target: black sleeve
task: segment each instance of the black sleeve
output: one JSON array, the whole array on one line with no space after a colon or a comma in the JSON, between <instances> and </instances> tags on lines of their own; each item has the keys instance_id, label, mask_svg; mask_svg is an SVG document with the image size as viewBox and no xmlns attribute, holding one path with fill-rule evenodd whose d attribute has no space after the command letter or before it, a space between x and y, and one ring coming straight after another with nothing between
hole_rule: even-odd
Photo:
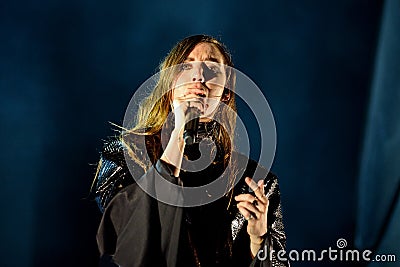
<instances>
[{"instance_id":1,"label":"black sleeve","mask_svg":"<svg viewBox=\"0 0 400 267\"><path fill-rule=\"evenodd\" d=\"M164 188L157 188L156 182L159 178L159 173L153 165L140 179L146 183L141 184L135 183L127 186L115 195L105 209L97 234L97 241L101 257L102 263L107 262L107 264L117 264L125 267L154 266L175 266L176 260L179 236L182 218L182 208L165 204L156 200L153 196L156 197L160 190L164 190ZM151 196L146 192L151 192Z\"/></svg>"},{"instance_id":2,"label":"black sleeve","mask_svg":"<svg viewBox=\"0 0 400 267\"><path fill-rule=\"evenodd\" d=\"M162 178L175 184L177 178L172 175L171 166L158 159L152 166L145 170L139 165L132 166L127 164L136 164L129 159L126 164L124 154L125 147L118 141L106 145L101 154L101 160L96 178L96 198L103 213L97 234L97 241L100 254L100 264L107 266L167 266L174 266L176 261L176 252L178 243L182 213L182 208L167 205L159 202L154 199L159 193L168 192L167 188L159 188L157 182Z\"/></svg>"},{"instance_id":3,"label":"black sleeve","mask_svg":"<svg viewBox=\"0 0 400 267\"><path fill-rule=\"evenodd\" d=\"M124 150L122 143L117 139L106 143L102 150L94 182L94 196L101 212L103 212L110 201L119 191L128 185L133 183L134 181L130 174L125 162L123 148Z\"/></svg>"}]
</instances>

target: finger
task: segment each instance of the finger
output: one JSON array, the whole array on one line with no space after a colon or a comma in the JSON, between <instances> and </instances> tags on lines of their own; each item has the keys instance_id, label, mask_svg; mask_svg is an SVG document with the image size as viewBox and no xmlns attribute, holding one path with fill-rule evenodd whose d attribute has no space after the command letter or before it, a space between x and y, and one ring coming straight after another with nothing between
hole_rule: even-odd
<instances>
[{"instance_id":1,"label":"finger","mask_svg":"<svg viewBox=\"0 0 400 267\"><path fill-rule=\"evenodd\" d=\"M199 99L195 99L196 98L192 99L188 99L187 101L188 103L188 107L191 107L196 108L201 111L204 111L204 102L200 101L197 100Z\"/></svg>"},{"instance_id":2,"label":"finger","mask_svg":"<svg viewBox=\"0 0 400 267\"><path fill-rule=\"evenodd\" d=\"M264 203L254 196L249 194L243 194L235 197L235 200L239 202L245 202L255 207L258 211L262 212L262 213L266 211L266 204Z\"/></svg>"},{"instance_id":3,"label":"finger","mask_svg":"<svg viewBox=\"0 0 400 267\"><path fill-rule=\"evenodd\" d=\"M261 192L262 189L258 190L261 191L257 194L256 192L256 195L259 201L265 205L267 205L269 202L269 200L266 195Z\"/></svg>"},{"instance_id":4,"label":"finger","mask_svg":"<svg viewBox=\"0 0 400 267\"><path fill-rule=\"evenodd\" d=\"M237 204L238 208L244 208L249 211L253 213L259 218L259 216L264 212L260 210L264 208L265 207L257 207L252 204L253 203L245 202L240 202Z\"/></svg>"},{"instance_id":5,"label":"finger","mask_svg":"<svg viewBox=\"0 0 400 267\"><path fill-rule=\"evenodd\" d=\"M259 180L257 184L260 189L260 192L262 196L265 196L265 191L264 180L262 179L260 180ZM264 197L261 198L264 199Z\"/></svg>"},{"instance_id":6,"label":"finger","mask_svg":"<svg viewBox=\"0 0 400 267\"><path fill-rule=\"evenodd\" d=\"M265 199L268 200L268 198L265 193L265 182L263 179L259 181L260 185L261 192Z\"/></svg>"},{"instance_id":7,"label":"finger","mask_svg":"<svg viewBox=\"0 0 400 267\"><path fill-rule=\"evenodd\" d=\"M242 194L235 196L235 200L238 201L244 201L253 202L255 200L255 196L254 196L250 194Z\"/></svg>"},{"instance_id":8,"label":"finger","mask_svg":"<svg viewBox=\"0 0 400 267\"><path fill-rule=\"evenodd\" d=\"M239 210L239 212L243 215L246 220L251 221L253 219L255 219L253 214L250 214L252 213L244 208L240 207Z\"/></svg>"},{"instance_id":9,"label":"finger","mask_svg":"<svg viewBox=\"0 0 400 267\"><path fill-rule=\"evenodd\" d=\"M200 96L205 96L205 91L202 89L196 88L192 88L194 89L187 89L185 93L186 95L193 94Z\"/></svg>"},{"instance_id":10,"label":"finger","mask_svg":"<svg viewBox=\"0 0 400 267\"><path fill-rule=\"evenodd\" d=\"M256 182L251 178L250 177L246 177L245 180L246 184L249 186L252 191L253 191L257 190L258 186Z\"/></svg>"},{"instance_id":11,"label":"finger","mask_svg":"<svg viewBox=\"0 0 400 267\"><path fill-rule=\"evenodd\" d=\"M267 199L262 200L262 199L251 194L241 194L236 196L235 195L234 199L239 202L240 201L246 201L251 203L256 204L255 201L259 204L266 204Z\"/></svg>"},{"instance_id":12,"label":"finger","mask_svg":"<svg viewBox=\"0 0 400 267\"><path fill-rule=\"evenodd\" d=\"M196 94L188 94L184 96L185 100L186 100L190 101L189 100L194 102L195 101L203 103L205 98Z\"/></svg>"},{"instance_id":13,"label":"finger","mask_svg":"<svg viewBox=\"0 0 400 267\"><path fill-rule=\"evenodd\" d=\"M204 101L202 101L197 97L191 97L189 98L175 99L173 103L174 103L174 109L183 111L184 113L189 107L193 107L196 108L202 113L204 113L204 106L205 108Z\"/></svg>"},{"instance_id":14,"label":"finger","mask_svg":"<svg viewBox=\"0 0 400 267\"><path fill-rule=\"evenodd\" d=\"M202 90L191 90L189 91L183 92L178 95L177 94L174 98L174 100L183 100L187 99L192 98L204 99L206 96L205 92Z\"/></svg>"},{"instance_id":15,"label":"finger","mask_svg":"<svg viewBox=\"0 0 400 267\"><path fill-rule=\"evenodd\" d=\"M265 190L264 184L264 180L262 179L260 180L259 180L257 184L260 189L261 189L261 192L264 196L265 193L264 188Z\"/></svg>"},{"instance_id":16,"label":"finger","mask_svg":"<svg viewBox=\"0 0 400 267\"><path fill-rule=\"evenodd\" d=\"M246 177L245 181L254 192L254 193L256 196L262 203L267 204L268 200L268 198L264 195L264 191L263 180L259 181L260 186L252 179L248 177Z\"/></svg>"}]
</instances>

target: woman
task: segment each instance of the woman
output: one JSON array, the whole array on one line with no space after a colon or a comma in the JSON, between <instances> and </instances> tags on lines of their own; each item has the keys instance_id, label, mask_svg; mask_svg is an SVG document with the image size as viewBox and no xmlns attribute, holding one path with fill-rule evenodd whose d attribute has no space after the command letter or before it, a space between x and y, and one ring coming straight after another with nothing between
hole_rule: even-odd
<instances>
[{"instance_id":1,"label":"woman","mask_svg":"<svg viewBox=\"0 0 400 267\"><path fill-rule=\"evenodd\" d=\"M236 121L234 92L235 78L231 56L219 41L207 35L197 35L183 39L170 52L160 66L160 76L152 92L141 104L133 128L124 130L119 139L108 142L103 149L95 179L95 189L96 197L103 214L97 237L102 264L112 266L186 266L289 266L287 262L280 261L275 253L285 249L286 238L283 229L279 190L276 176L265 170L265 177L257 183L250 178L258 167L256 163L235 152L233 140ZM196 141L190 145L185 142L189 111L194 111L199 116L197 130ZM224 187L222 196L206 185L219 181ZM201 153L200 143L210 148L207 153ZM201 167L204 157L211 162L205 168ZM196 197L188 191L199 188L200 192ZM260 257L261 253L269 253L267 257ZM170 192L178 192L176 196Z\"/></svg>"}]
</instances>

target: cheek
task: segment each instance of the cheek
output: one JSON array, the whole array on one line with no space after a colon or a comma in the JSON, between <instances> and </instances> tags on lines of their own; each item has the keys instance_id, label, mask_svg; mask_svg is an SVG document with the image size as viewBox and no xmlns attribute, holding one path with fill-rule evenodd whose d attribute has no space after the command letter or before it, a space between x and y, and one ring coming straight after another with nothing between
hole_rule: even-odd
<instances>
[{"instance_id":1,"label":"cheek","mask_svg":"<svg viewBox=\"0 0 400 267\"><path fill-rule=\"evenodd\" d=\"M182 84L186 83L184 82L186 78L181 74L179 74L177 78L175 80L172 85L171 91L172 99L173 100L177 97L181 95L182 95L183 91L184 88L183 88Z\"/></svg>"},{"instance_id":2,"label":"cheek","mask_svg":"<svg viewBox=\"0 0 400 267\"><path fill-rule=\"evenodd\" d=\"M191 76L189 72L183 72L177 77L174 88L181 88L183 84L184 85L191 82L191 78L190 78Z\"/></svg>"},{"instance_id":3,"label":"cheek","mask_svg":"<svg viewBox=\"0 0 400 267\"><path fill-rule=\"evenodd\" d=\"M214 77L208 81L211 84L213 84L213 87L218 88L224 88L226 83L226 76L224 75L219 75Z\"/></svg>"},{"instance_id":4,"label":"cheek","mask_svg":"<svg viewBox=\"0 0 400 267\"><path fill-rule=\"evenodd\" d=\"M206 84L211 90L210 91L210 95L213 96L222 96L225 86L226 83L225 78L221 77L223 78L216 77L207 82Z\"/></svg>"}]
</instances>

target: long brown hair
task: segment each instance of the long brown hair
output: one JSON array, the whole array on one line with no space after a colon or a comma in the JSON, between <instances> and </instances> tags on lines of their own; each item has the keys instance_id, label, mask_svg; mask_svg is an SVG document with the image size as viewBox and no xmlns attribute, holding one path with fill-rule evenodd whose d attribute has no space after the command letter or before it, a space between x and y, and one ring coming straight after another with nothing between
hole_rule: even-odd
<instances>
[{"instance_id":1,"label":"long brown hair","mask_svg":"<svg viewBox=\"0 0 400 267\"><path fill-rule=\"evenodd\" d=\"M125 143L123 136L125 134L153 135L161 130L171 110L171 105L172 93L171 89L176 72L175 66L184 63L191 51L200 43L211 43L222 53L224 61L223 64L227 65L227 80L225 86L224 94L230 94L225 103L226 106L220 104L220 110L216 112L216 116L220 116L217 120L224 122L225 129L221 127L216 138L223 146L225 151L232 151L233 140L236 123L236 105L233 93L235 85L235 74L232 68L233 64L231 55L223 44L215 38L207 35L195 35L186 38L177 43L172 49L161 63L159 67L160 75L155 87L147 98L143 100L138 110L135 121L135 126L131 129L126 129L121 138L122 142ZM135 155L130 154L135 160ZM129 147L133 144L125 144ZM229 109L234 112L228 112Z\"/></svg>"}]
</instances>

